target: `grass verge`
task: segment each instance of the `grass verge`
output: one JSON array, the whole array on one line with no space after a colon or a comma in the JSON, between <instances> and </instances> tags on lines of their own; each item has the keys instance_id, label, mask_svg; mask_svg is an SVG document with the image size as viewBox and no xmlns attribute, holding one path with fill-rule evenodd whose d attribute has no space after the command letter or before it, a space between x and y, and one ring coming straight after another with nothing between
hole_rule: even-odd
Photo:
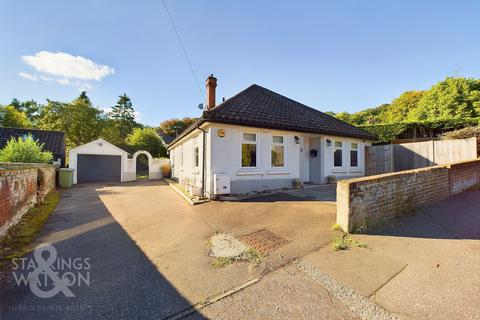
<instances>
[{"instance_id":1,"label":"grass verge","mask_svg":"<svg viewBox=\"0 0 480 320\"><path fill-rule=\"evenodd\" d=\"M35 238L41 230L49 216L54 210L60 199L60 191L54 190L46 196L43 203L36 205L27 212L16 225L10 228L7 234L0 239L0 270L4 269L10 263L13 258L20 258L32 250L29 245Z\"/></svg>"}]
</instances>

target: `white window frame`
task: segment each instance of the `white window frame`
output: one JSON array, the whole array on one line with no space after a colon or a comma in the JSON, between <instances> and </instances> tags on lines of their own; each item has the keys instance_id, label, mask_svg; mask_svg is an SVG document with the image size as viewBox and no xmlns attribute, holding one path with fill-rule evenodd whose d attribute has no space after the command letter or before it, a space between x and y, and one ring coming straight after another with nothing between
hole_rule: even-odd
<instances>
[{"instance_id":1,"label":"white window frame","mask_svg":"<svg viewBox=\"0 0 480 320\"><path fill-rule=\"evenodd\" d=\"M193 167L197 169L199 168L200 161L199 154L199 147L198 145L194 145L193 148L193 157L192 161L193 163Z\"/></svg>"},{"instance_id":2,"label":"white window frame","mask_svg":"<svg viewBox=\"0 0 480 320\"><path fill-rule=\"evenodd\" d=\"M333 167L337 169L338 168L343 168L345 163L344 161L343 146L343 141L334 141L333 158ZM341 159L342 161L341 166L336 166L335 163L335 153L337 150L341 150L341 155L342 153ZM341 147L337 147L337 143L340 143L341 145Z\"/></svg>"},{"instance_id":3,"label":"white window frame","mask_svg":"<svg viewBox=\"0 0 480 320\"><path fill-rule=\"evenodd\" d=\"M240 154L240 168L243 170L259 169L259 145L258 141L259 136L257 132L247 131L242 131L241 133ZM244 144L255 144L256 146L256 166L252 167L251 166L247 167L244 167L242 161L243 154L243 150L242 145ZM255 141L245 141L244 138L244 134L251 134L255 135Z\"/></svg>"},{"instance_id":4,"label":"white window frame","mask_svg":"<svg viewBox=\"0 0 480 320\"><path fill-rule=\"evenodd\" d=\"M194 169L198 169L200 164L200 160L199 155L200 155L199 150L198 140L198 136L196 136L193 138L192 155L192 161L193 167ZM198 155L197 157L196 150L198 151ZM197 159L198 157L198 161L196 161Z\"/></svg>"},{"instance_id":5,"label":"white window frame","mask_svg":"<svg viewBox=\"0 0 480 320\"><path fill-rule=\"evenodd\" d=\"M179 147L180 151L180 167L183 171L184 163L184 154L183 145L182 145Z\"/></svg>"},{"instance_id":6,"label":"white window frame","mask_svg":"<svg viewBox=\"0 0 480 320\"><path fill-rule=\"evenodd\" d=\"M270 151L270 168L275 170L276 169L285 169L286 167L287 160L286 143L286 136L281 134L271 134ZM273 166L273 161L272 154L273 146L282 146L283 148L283 166ZM282 143L276 143L273 141L274 137L282 137Z\"/></svg>"},{"instance_id":7,"label":"white window frame","mask_svg":"<svg viewBox=\"0 0 480 320\"><path fill-rule=\"evenodd\" d=\"M350 145L350 162L349 164L351 168L358 168L360 167L359 160L360 159L359 154L359 143L357 142L351 142ZM357 153L357 164L356 166L352 166L351 151L356 151ZM356 147L354 150L353 146L355 143Z\"/></svg>"}]
</instances>

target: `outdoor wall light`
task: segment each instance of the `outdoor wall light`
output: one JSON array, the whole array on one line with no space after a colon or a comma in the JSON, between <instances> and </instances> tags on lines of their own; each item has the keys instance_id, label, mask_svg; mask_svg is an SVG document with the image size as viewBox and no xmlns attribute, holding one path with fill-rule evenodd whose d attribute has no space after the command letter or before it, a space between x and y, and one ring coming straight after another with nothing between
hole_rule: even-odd
<instances>
[{"instance_id":1,"label":"outdoor wall light","mask_svg":"<svg viewBox=\"0 0 480 320\"><path fill-rule=\"evenodd\" d=\"M298 136L294 136L295 143L298 144L300 143L300 140Z\"/></svg>"},{"instance_id":2,"label":"outdoor wall light","mask_svg":"<svg viewBox=\"0 0 480 320\"><path fill-rule=\"evenodd\" d=\"M326 142L328 147L330 147L332 145L332 141L329 139L327 139Z\"/></svg>"}]
</instances>

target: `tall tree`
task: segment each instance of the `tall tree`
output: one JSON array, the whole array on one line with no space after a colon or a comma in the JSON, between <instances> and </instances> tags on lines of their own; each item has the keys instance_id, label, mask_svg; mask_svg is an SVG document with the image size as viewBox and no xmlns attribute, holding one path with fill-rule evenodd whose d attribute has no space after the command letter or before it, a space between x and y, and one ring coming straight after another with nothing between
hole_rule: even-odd
<instances>
[{"instance_id":1,"label":"tall tree","mask_svg":"<svg viewBox=\"0 0 480 320\"><path fill-rule=\"evenodd\" d=\"M431 120L457 118L476 117L480 116L480 80L464 78L449 78L438 83L430 88L423 96L419 102L419 106L425 113L426 119Z\"/></svg>"},{"instance_id":2,"label":"tall tree","mask_svg":"<svg viewBox=\"0 0 480 320\"><path fill-rule=\"evenodd\" d=\"M91 104L91 102L88 96L87 97L87 93L86 91L82 91L78 98L75 100L81 100L83 101L87 104Z\"/></svg>"},{"instance_id":3,"label":"tall tree","mask_svg":"<svg viewBox=\"0 0 480 320\"><path fill-rule=\"evenodd\" d=\"M0 126L7 127L32 128L32 124L25 113L16 109L13 105L9 105L7 106L0 106Z\"/></svg>"},{"instance_id":4,"label":"tall tree","mask_svg":"<svg viewBox=\"0 0 480 320\"><path fill-rule=\"evenodd\" d=\"M410 121L419 121L422 113L418 105L418 104L424 93L424 91L407 91L403 93L398 97L396 97L385 111L383 115L384 116L383 123L394 123Z\"/></svg>"},{"instance_id":5,"label":"tall tree","mask_svg":"<svg viewBox=\"0 0 480 320\"><path fill-rule=\"evenodd\" d=\"M102 111L92 106L89 98L82 91L81 95L70 103L63 103L49 100L42 112L40 124L42 129L58 130L65 131L66 135L66 142L68 147L74 147L94 140L99 137L104 125L104 120L102 116Z\"/></svg>"},{"instance_id":6,"label":"tall tree","mask_svg":"<svg viewBox=\"0 0 480 320\"><path fill-rule=\"evenodd\" d=\"M123 95L119 96L119 100L117 101L116 105L112 107L112 111L108 115L115 121L122 139L125 139L128 134L132 132L133 128L138 126L135 120L135 112L130 98L124 93Z\"/></svg>"},{"instance_id":7,"label":"tall tree","mask_svg":"<svg viewBox=\"0 0 480 320\"><path fill-rule=\"evenodd\" d=\"M178 135L197 120L196 118L191 118L185 117L187 118L179 119L176 118L172 119L166 120L160 123L159 128L162 132L169 136L174 137Z\"/></svg>"},{"instance_id":8,"label":"tall tree","mask_svg":"<svg viewBox=\"0 0 480 320\"><path fill-rule=\"evenodd\" d=\"M14 98L9 105L15 108L17 111L25 113L28 119L35 128L37 126L39 117L43 106L39 104L34 100L20 101L18 99Z\"/></svg>"},{"instance_id":9,"label":"tall tree","mask_svg":"<svg viewBox=\"0 0 480 320\"><path fill-rule=\"evenodd\" d=\"M154 128L135 128L132 133L127 136L126 142L129 147L130 151L133 152L140 150L145 150L149 152L154 157L165 157L167 153L162 141L160 137Z\"/></svg>"}]
</instances>

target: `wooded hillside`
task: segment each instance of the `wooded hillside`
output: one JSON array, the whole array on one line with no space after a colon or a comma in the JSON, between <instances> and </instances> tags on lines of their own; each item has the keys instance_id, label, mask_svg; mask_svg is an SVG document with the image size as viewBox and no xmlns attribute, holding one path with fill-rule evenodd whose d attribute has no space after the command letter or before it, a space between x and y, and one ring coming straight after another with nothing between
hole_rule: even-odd
<instances>
[{"instance_id":1,"label":"wooded hillside","mask_svg":"<svg viewBox=\"0 0 480 320\"><path fill-rule=\"evenodd\" d=\"M334 113L328 113L342 120L361 127L378 135L380 140L385 142L400 138L412 138L437 136L447 131L478 125L480 118L480 80L469 78L456 78L450 77L438 83L424 91L406 91L390 103L383 104L375 108L371 108L351 114L346 112Z\"/></svg>"}]
</instances>

